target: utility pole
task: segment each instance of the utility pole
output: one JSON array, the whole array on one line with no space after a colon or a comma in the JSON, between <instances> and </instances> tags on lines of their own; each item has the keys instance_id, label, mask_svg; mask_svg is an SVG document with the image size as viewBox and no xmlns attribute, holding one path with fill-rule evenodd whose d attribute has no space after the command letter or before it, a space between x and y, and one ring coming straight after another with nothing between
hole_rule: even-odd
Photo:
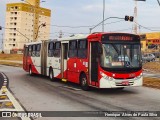
<instances>
[{"instance_id":1,"label":"utility pole","mask_svg":"<svg viewBox=\"0 0 160 120\"><path fill-rule=\"evenodd\" d=\"M138 33L137 29L138 31L137 26L137 1L135 1L134 16L134 22L135 20L134 26L134 34L137 34Z\"/></svg>"},{"instance_id":2,"label":"utility pole","mask_svg":"<svg viewBox=\"0 0 160 120\"><path fill-rule=\"evenodd\" d=\"M1 47L3 52L3 33L1 34L2 36L2 42Z\"/></svg>"},{"instance_id":3,"label":"utility pole","mask_svg":"<svg viewBox=\"0 0 160 120\"><path fill-rule=\"evenodd\" d=\"M135 20L134 27L134 34L138 34L138 29L137 25L138 19L138 14L137 16L138 10L137 1L141 1L145 2L147 0L134 0L135 2L134 15L134 22Z\"/></svg>"}]
</instances>

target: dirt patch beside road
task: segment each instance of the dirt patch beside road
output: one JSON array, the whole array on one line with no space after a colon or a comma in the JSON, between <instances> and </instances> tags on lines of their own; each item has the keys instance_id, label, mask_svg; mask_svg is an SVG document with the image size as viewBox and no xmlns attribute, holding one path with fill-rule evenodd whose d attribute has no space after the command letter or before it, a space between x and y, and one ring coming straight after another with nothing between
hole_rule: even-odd
<instances>
[{"instance_id":1,"label":"dirt patch beside road","mask_svg":"<svg viewBox=\"0 0 160 120\"><path fill-rule=\"evenodd\" d=\"M3 65L9 66L20 67L22 68L23 65L19 63L10 62L4 61L0 61L0 64Z\"/></svg>"},{"instance_id":2,"label":"dirt patch beside road","mask_svg":"<svg viewBox=\"0 0 160 120\"><path fill-rule=\"evenodd\" d=\"M149 71L149 72L153 72L160 73L160 62L149 62L147 64L146 62L143 66L143 69Z\"/></svg>"},{"instance_id":3,"label":"dirt patch beside road","mask_svg":"<svg viewBox=\"0 0 160 120\"><path fill-rule=\"evenodd\" d=\"M13 60L22 61L23 57L23 55L21 54L0 54L0 60Z\"/></svg>"},{"instance_id":4,"label":"dirt patch beside road","mask_svg":"<svg viewBox=\"0 0 160 120\"><path fill-rule=\"evenodd\" d=\"M143 86L154 88L156 88L160 89L160 78L151 78L145 77L143 80Z\"/></svg>"}]
</instances>

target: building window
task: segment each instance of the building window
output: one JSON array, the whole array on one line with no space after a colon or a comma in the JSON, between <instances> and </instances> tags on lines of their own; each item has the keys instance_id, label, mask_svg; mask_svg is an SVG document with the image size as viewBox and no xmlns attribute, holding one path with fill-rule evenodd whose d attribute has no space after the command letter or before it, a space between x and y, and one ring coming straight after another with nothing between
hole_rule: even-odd
<instances>
[{"instance_id":1,"label":"building window","mask_svg":"<svg viewBox=\"0 0 160 120\"><path fill-rule=\"evenodd\" d=\"M14 17L15 20L17 20L17 17Z\"/></svg>"},{"instance_id":2,"label":"building window","mask_svg":"<svg viewBox=\"0 0 160 120\"><path fill-rule=\"evenodd\" d=\"M16 7L15 5L15 9L18 9L17 5Z\"/></svg>"},{"instance_id":3,"label":"building window","mask_svg":"<svg viewBox=\"0 0 160 120\"><path fill-rule=\"evenodd\" d=\"M14 10L14 7L11 7L11 10Z\"/></svg>"},{"instance_id":4,"label":"building window","mask_svg":"<svg viewBox=\"0 0 160 120\"><path fill-rule=\"evenodd\" d=\"M17 12L14 13L17 15Z\"/></svg>"},{"instance_id":5,"label":"building window","mask_svg":"<svg viewBox=\"0 0 160 120\"><path fill-rule=\"evenodd\" d=\"M12 45L15 46L15 44Z\"/></svg>"}]
</instances>

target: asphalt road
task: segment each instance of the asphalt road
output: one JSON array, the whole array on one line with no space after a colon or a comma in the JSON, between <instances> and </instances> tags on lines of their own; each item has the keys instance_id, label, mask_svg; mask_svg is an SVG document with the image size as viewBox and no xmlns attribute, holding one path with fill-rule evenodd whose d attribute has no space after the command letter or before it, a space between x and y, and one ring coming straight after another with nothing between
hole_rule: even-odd
<instances>
[{"instance_id":1,"label":"asphalt road","mask_svg":"<svg viewBox=\"0 0 160 120\"><path fill-rule=\"evenodd\" d=\"M122 91L118 91L105 89L93 89L87 92L79 89L81 88L77 85L69 83L64 83L59 81L51 82L48 78L39 76L29 76L28 73L24 72L22 68L5 66L0 65L0 72L4 72L8 77L10 81L10 85L9 86L14 95L20 102L24 106L26 110L31 111L160 111L160 90L151 88L143 87L126 88ZM76 117L70 118L63 118L57 117L59 118L39 118L36 120L78 120L101 120L111 119L140 120L142 119L147 120L158 120L158 118L151 118L147 117L135 118L130 117L130 118L126 117L120 118L107 118L103 117L99 118L98 117L80 118L81 117L75 118Z\"/></svg>"}]
</instances>

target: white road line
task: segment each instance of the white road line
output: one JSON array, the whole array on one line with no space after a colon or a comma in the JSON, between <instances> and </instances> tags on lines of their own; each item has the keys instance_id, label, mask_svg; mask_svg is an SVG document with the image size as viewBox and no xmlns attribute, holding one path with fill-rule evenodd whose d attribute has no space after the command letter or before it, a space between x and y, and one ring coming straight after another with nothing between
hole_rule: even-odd
<instances>
[{"instance_id":1,"label":"white road line","mask_svg":"<svg viewBox=\"0 0 160 120\"><path fill-rule=\"evenodd\" d=\"M76 88L68 86L62 86L62 87L66 88L77 91L81 91L81 89Z\"/></svg>"}]
</instances>

